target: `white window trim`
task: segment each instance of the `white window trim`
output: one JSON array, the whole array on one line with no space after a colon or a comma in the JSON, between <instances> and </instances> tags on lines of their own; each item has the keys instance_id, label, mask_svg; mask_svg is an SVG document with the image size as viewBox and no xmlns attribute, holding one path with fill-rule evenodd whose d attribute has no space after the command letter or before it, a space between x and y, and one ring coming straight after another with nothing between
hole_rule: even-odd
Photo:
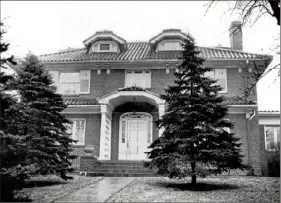
<instances>
[{"instance_id":1,"label":"white window trim","mask_svg":"<svg viewBox=\"0 0 281 203\"><path fill-rule=\"evenodd\" d=\"M268 151L276 151L276 149L267 149L267 145L266 134L266 129L267 127L271 127L274 128L273 134L274 144L277 144L277 128L280 128L280 126L274 126L266 125L268 126L264 125L264 134L265 146L265 150Z\"/></svg>"},{"instance_id":2,"label":"white window trim","mask_svg":"<svg viewBox=\"0 0 281 203\"><path fill-rule=\"evenodd\" d=\"M170 39L168 40L164 40L160 42L157 46L157 52L168 51L183 51L183 46L182 48L180 44L179 47L180 45L179 49L166 49L166 47L163 48L165 49L160 49L160 45L163 44L165 44L167 42L177 42L181 44L184 43L180 40L176 39Z\"/></svg>"},{"instance_id":3,"label":"white window trim","mask_svg":"<svg viewBox=\"0 0 281 203\"><path fill-rule=\"evenodd\" d=\"M227 72L228 72L226 68L225 69L221 68L219 68L225 70L225 74L226 72L225 76L226 82L226 86L224 90L217 92L220 93L224 94L228 93L228 78L227 80L228 76L227 78ZM213 69L216 70L220 70L218 69Z\"/></svg>"},{"instance_id":4,"label":"white window trim","mask_svg":"<svg viewBox=\"0 0 281 203\"><path fill-rule=\"evenodd\" d=\"M63 95L77 95L90 94L91 88L91 70L80 70L78 71L56 71L58 72L57 85L57 89L56 93ZM78 73L79 75L79 86L78 93L75 94L71 93L65 93L61 92L61 86L60 79L61 73ZM80 78L81 71L89 71L90 74L89 79L89 84L88 91L84 92L82 92L80 91L81 85L81 76ZM54 85L56 84L54 83L53 83Z\"/></svg>"},{"instance_id":5,"label":"white window trim","mask_svg":"<svg viewBox=\"0 0 281 203\"><path fill-rule=\"evenodd\" d=\"M226 74L225 75L226 82L226 86L224 90L218 91L218 93L225 94L229 93L228 92L228 81L227 72L228 72L226 68L221 68L215 69L215 67L212 71L214 72L214 78L211 79L217 80L219 79L215 78L215 71L218 70L222 69L225 70Z\"/></svg>"},{"instance_id":6,"label":"white window trim","mask_svg":"<svg viewBox=\"0 0 281 203\"><path fill-rule=\"evenodd\" d=\"M91 52L97 53L112 52L119 52L119 47L117 43L113 41L99 41L97 42L93 44L92 44L91 48ZM108 50L101 50L100 47L101 44L108 44L110 45L110 49ZM94 48L94 46L98 45L96 46L98 46L98 50L95 51ZM113 43L116 47L116 50L113 50Z\"/></svg>"},{"instance_id":7,"label":"white window trim","mask_svg":"<svg viewBox=\"0 0 281 203\"><path fill-rule=\"evenodd\" d=\"M74 121L84 121L85 123L85 126L83 134L84 139L84 143L83 144L79 143L80 144L72 143L72 146L84 146L85 144L85 136L87 123L86 122L87 122L85 118L67 118L73 122ZM73 140L73 128L72 131L71 137Z\"/></svg>"},{"instance_id":8,"label":"white window trim","mask_svg":"<svg viewBox=\"0 0 281 203\"><path fill-rule=\"evenodd\" d=\"M127 78L127 74L129 74L128 71L130 71L130 73L134 73L136 71L132 70L133 71L129 70L125 70L125 85L123 86L127 87L131 87L132 86L128 86L127 83L128 83ZM149 87L145 87L144 89L151 89L151 70L139 70L137 71L142 71L142 75L143 74L147 71L149 71L149 73L150 83L148 84L150 84Z\"/></svg>"},{"instance_id":9,"label":"white window trim","mask_svg":"<svg viewBox=\"0 0 281 203\"><path fill-rule=\"evenodd\" d=\"M79 87L78 91L79 92L75 94L73 93L65 93L61 92L61 85L60 81L61 73L74 73L74 72L79 74L79 84L80 86L80 72L76 71L57 71L59 72L58 75L58 85L57 89L59 94L64 95L79 95L80 93L80 87Z\"/></svg>"}]
</instances>

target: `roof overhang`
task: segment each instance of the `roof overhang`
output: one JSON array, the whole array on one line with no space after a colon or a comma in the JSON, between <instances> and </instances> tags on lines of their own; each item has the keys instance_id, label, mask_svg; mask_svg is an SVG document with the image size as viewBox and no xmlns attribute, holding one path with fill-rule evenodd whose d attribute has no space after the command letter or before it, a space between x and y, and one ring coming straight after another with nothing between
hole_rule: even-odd
<instances>
[{"instance_id":1,"label":"roof overhang","mask_svg":"<svg viewBox=\"0 0 281 203\"><path fill-rule=\"evenodd\" d=\"M167 30L163 30L161 33L154 37L149 40L150 43L153 44L157 43L163 39L181 39L183 40L188 38L188 36L184 33L180 31L182 30L176 29L169 29Z\"/></svg>"},{"instance_id":2,"label":"roof overhang","mask_svg":"<svg viewBox=\"0 0 281 203\"><path fill-rule=\"evenodd\" d=\"M115 41L121 45L124 45L122 46L126 47L126 41L122 38L115 34L111 31L99 31L101 32L96 32L96 33L85 40L83 42L86 47L88 47L93 43L99 40L110 40L108 39Z\"/></svg>"}]
</instances>

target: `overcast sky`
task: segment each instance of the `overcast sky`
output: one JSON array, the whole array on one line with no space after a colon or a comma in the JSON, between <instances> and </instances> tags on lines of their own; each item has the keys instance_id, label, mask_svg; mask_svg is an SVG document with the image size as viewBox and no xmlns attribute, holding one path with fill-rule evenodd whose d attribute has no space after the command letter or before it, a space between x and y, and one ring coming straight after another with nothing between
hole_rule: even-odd
<instances>
[{"instance_id":1,"label":"overcast sky","mask_svg":"<svg viewBox=\"0 0 281 203\"><path fill-rule=\"evenodd\" d=\"M195 38L197 45L202 46L229 46L229 34L228 29L232 20L240 20L238 15L230 15L227 11L228 7L227 3L221 3L211 9L205 16L206 6L207 2L185 1L141 1L137 2L129 1L124 2L96 1L71 1L67 2L47 1L22 2L10 1L1 1L1 18L8 27L8 32L4 38L11 43L9 52L19 57L23 57L29 50L36 54L45 54L55 52L69 47L76 48L83 48L82 41L96 32L102 30L111 30L129 42L134 41L147 41L154 36L160 33L163 29L174 28L180 29L184 32L192 34ZM277 24L275 19L269 16L265 16L252 26L243 27L243 39L244 51L248 52L259 53L274 55L273 48L280 43L280 38L278 38L280 28ZM258 100L260 109L280 109L280 82L273 83L277 72L274 71L259 82L258 89ZM271 66L276 65L280 60L279 56L274 59Z\"/></svg>"}]
</instances>

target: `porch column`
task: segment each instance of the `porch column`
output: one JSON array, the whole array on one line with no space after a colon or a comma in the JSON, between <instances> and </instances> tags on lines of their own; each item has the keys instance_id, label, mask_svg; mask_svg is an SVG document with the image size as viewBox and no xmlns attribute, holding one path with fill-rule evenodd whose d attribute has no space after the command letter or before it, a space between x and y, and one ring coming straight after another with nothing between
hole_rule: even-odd
<instances>
[{"instance_id":1,"label":"porch column","mask_svg":"<svg viewBox=\"0 0 281 203\"><path fill-rule=\"evenodd\" d=\"M165 104L159 104L158 107L159 113L158 111L159 116L159 119L163 118L162 117L165 113ZM159 137L162 136L162 135L164 131L164 127L161 127L159 130Z\"/></svg>"},{"instance_id":2,"label":"porch column","mask_svg":"<svg viewBox=\"0 0 281 203\"><path fill-rule=\"evenodd\" d=\"M101 107L101 119L100 138L100 151L98 160L110 160L111 158L111 128L112 112L108 105L106 104L102 104Z\"/></svg>"}]
</instances>

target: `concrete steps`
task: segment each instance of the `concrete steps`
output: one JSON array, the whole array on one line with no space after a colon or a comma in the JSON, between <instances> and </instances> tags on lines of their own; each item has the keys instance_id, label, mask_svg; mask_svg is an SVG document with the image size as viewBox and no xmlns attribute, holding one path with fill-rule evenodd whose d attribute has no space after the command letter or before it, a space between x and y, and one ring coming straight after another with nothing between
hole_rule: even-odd
<instances>
[{"instance_id":1,"label":"concrete steps","mask_svg":"<svg viewBox=\"0 0 281 203\"><path fill-rule=\"evenodd\" d=\"M87 172L87 176L97 176L116 177L152 177L157 176L156 173L156 169L152 169L146 168L143 165L144 163L140 161L101 161L100 164L96 165L96 167L93 171L89 171Z\"/></svg>"}]
</instances>

